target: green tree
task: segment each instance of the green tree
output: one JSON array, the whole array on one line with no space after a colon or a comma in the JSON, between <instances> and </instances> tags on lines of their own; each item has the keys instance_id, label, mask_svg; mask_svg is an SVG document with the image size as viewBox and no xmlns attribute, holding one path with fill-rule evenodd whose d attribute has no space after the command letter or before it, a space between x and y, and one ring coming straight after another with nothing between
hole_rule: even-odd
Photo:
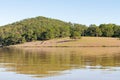
<instances>
[{"instance_id":1,"label":"green tree","mask_svg":"<svg viewBox=\"0 0 120 80\"><path fill-rule=\"evenodd\" d=\"M102 36L107 37L112 37L114 34L114 29L113 31L114 24L102 24L98 27L100 28L102 32Z\"/></svg>"},{"instance_id":2,"label":"green tree","mask_svg":"<svg viewBox=\"0 0 120 80\"><path fill-rule=\"evenodd\" d=\"M69 37L70 35L70 27L68 26L64 26L60 27L60 36L58 37Z\"/></svg>"},{"instance_id":3,"label":"green tree","mask_svg":"<svg viewBox=\"0 0 120 80\"><path fill-rule=\"evenodd\" d=\"M81 27L84 27L78 24L73 24L73 26L71 26L71 30L70 34L71 32L70 38L75 39L80 39L81 37L82 32L83 34L84 29Z\"/></svg>"},{"instance_id":4,"label":"green tree","mask_svg":"<svg viewBox=\"0 0 120 80\"><path fill-rule=\"evenodd\" d=\"M89 26L86 32L86 35L89 36L97 36L97 37L102 35L102 33L98 26L97 26L94 24L93 24Z\"/></svg>"},{"instance_id":5,"label":"green tree","mask_svg":"<svg viewBox=\"0 0 120 80\"><path fill-rule=\"evenodd\" d=\"M71 39L80 39L81 38L81 34L78 33L80 32L75 31L73 32L72 33L70 36Z\"/></svg>"},{"instance_id":6,"label":"green tree","mask_svg":"<svg viewBox=\"0 0 120 80\"><path fill-rule=\"evenodd\" d=\"M41 40L46 40L53 39L55 37L54 33L54 29L50 28L48 29L44 32L41 34Z\"/></svg>"},{"instance_id":7,"label":"green tree","mask_svg":"<svg viewBox=\"0 0 120 80\"><path fill-rule=\"evenodd\" d=\"M113 27L114 33L113 37L120 37L120 26L116 25Z\"/></svg>"}]
</instances>

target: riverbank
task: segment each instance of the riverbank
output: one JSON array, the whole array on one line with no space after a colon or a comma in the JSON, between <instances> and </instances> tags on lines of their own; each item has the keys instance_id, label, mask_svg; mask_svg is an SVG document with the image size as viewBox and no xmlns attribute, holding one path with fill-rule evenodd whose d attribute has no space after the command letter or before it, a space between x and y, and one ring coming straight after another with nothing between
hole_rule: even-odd
<instances>
[{"instance_id":1,"label":"riverbank","mask_svg":"<svg viewBox=\"0 0 120 80\"><path fill-rule=\"evenodd\" d=\"M43 41L37 41L22 43L24 44L13 45L10 47L120 47L120 40L117 38L103 37L82 37L81 39L73 40L75 39L65 38L55 39Z\"/></svg>"}]
</instances>

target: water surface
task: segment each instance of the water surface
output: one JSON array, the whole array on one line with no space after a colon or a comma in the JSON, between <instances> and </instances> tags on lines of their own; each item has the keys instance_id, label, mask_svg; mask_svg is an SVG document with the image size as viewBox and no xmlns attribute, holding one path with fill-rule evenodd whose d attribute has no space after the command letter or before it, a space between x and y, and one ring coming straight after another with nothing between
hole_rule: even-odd
<instances>
[{"instance_id":1,"label":"water surface","mask_svg":"<svg viewBox=\"0 0 120 80\"><path fill-rule=\"evenodd\" d=\"M16 49L8 48L0 49L0 80L120 80L120 48L96 48L91 48L87 47L89 48L32 48L20 49Z\"/></svg>"}]
</instances>

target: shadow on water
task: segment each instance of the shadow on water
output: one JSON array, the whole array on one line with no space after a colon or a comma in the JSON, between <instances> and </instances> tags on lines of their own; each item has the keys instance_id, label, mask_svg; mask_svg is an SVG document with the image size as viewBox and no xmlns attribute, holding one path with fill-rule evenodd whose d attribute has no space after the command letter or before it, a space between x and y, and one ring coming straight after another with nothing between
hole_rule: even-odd
<instances>
[{"instance_id":1,"label":"shadow on water","mask_svg":"<svg viewBox=\"0 0 120 80\"><path fill-rule=\"evenodd\" d=\"M93 48L89 49L85 48L81 49L67 48L47 48L29 49L18 49L6 48L2 48L4 49L0 49L0 67L3 67L7 69L7 71L10 71L15 72L19 74L26 74L35 76L40 77L44 77L48 76L59 75L61 72L62 71L74 69L83 69L87 68L92 69L104 69L112 67L120 67L120 54L119 50L120 50L118 47L118 51L114 51L117 53L113 54L107 52L110 52L114 53L111 51L113 49L107 49L105 52L102 47L102 49L99 48L96 52L96 49ZM108 54L105 54L95 55L101 53L102 51Z\"/></svg>"}]
</instances>

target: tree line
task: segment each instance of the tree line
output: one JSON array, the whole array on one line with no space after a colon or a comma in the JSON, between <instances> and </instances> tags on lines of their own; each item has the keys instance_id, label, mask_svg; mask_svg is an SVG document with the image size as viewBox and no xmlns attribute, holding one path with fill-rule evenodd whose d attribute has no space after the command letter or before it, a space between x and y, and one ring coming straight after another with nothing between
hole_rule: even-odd
<instances>
[{"instance_id":1,"label":"tree line","mask_svg":"<svg viewBox=\"0 0 120 80\"><path fill-rule=\"evenodd\" d=\"M65 22L60 20L48 18L40 16L39 17L31 18L22 20L22 21L17 22L3 26L0 27L0 45L6 46L18 44L26 42L34 41L39 40L47 40L55 38L60 38L69 37L73 39L80 39L82 35L83 36L87 36L104 37L120 37L120 25L112 24L101 24L98 26L94 24L92 24L89 26L69 22Z\"/></svg>"}]
</instances>

